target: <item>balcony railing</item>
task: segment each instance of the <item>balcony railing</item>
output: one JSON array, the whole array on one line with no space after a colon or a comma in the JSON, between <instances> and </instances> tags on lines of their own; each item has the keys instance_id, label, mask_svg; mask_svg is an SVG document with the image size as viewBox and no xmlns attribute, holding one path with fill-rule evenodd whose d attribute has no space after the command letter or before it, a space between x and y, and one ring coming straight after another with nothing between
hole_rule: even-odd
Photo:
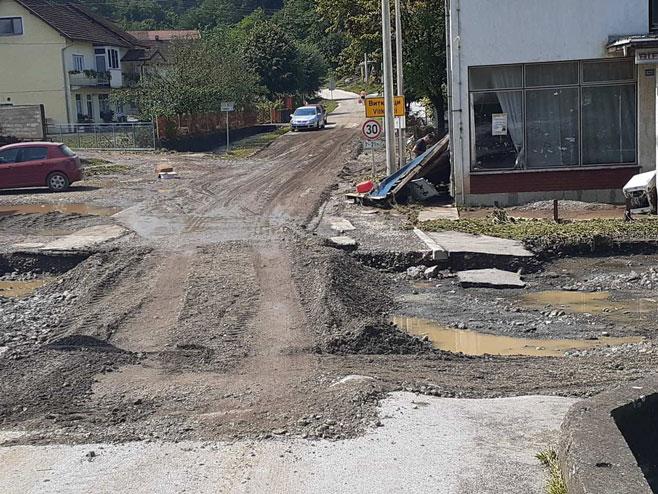
<instances>
[{"instance_id":1,"label":"balcony railing","mask_svg":"<svg viewBox=\"0 0 658 494\"><path fill-rule=\"evenodd\" d=\"M110 76L109 72L86 71L81 72L77 71L73 71L69 72L70 86L93 87L110 87Z\"/></svg>"}]
</instances>

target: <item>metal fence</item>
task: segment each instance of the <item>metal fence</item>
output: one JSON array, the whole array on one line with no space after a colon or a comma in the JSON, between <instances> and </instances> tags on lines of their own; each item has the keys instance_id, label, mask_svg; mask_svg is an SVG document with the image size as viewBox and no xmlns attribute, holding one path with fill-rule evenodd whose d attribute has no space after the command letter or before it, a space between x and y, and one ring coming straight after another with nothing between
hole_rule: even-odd
<instances>
[{"instance_id":1,"label":"metal fence","mask_svg":"<svg viewBox=\"0 0 658 494\"><path fill-rule=\"evenodd\" d=\"M153 123L114 123L98 124L50 124L47 128L48 139L63 143L73 149L106 150L155 150L156 140Z\"/></svg>"}]
</instances>

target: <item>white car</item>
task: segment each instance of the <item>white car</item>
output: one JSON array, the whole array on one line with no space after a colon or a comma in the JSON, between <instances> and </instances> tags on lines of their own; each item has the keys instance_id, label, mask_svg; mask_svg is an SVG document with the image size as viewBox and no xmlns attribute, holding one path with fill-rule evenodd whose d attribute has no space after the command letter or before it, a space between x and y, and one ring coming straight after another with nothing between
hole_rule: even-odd
<instances>
[{"instance_id":1,"label":"white car","mask_svg":"<svg viewBox=\"0 0 658 494\"><path fill-rule=\"evenodd\" d=\"M304 129L320 129L325 128L327 122L326 113L320 105L311 105L297 108L291 117L291 127L293 131Z\"/></svg>"}]
</instances>

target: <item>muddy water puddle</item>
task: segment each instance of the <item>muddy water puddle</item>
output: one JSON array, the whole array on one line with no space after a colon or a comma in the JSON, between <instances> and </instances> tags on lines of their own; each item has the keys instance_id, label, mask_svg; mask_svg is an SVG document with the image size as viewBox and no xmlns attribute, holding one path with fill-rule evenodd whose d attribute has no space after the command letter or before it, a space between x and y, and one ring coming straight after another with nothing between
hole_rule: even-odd
<instances>
[{"instance_id":1,"label":"muddy water puddle","mask_svg":"<svg viewBox=\"0 0 658 494\"><path fill-rule=\"evenodd\" d=\"M75 214L91 216L110 216L120 211L120 208L108 207L100 207L82 203L76 203L74 204L40 204L10 205L0 206L0 217L17 215L22 214L45 214L53 212L57 212L65 214Z\"/></svg>"},{"instance_id":2,"label":"muddy water puddle","mask_svg":"<svg viewBox=\"0 0 658 494\"><path fill-rule=\"evenodd\" d=\"M529 294L523 297L524 304L531 306L559 308L574 313L605 314L624 316L653 313L658 309L658 301L650 298L639 298L635 300L612 301L608 291L593 292L558 291L542 291Z\"/></svg>"},{"instance_id":3,"label":"muddy water puddle","mask_svg":"<svg viewBox=\"0 0 658 494\"><path fill-rule=\"evenodd\" d=\"M21 298L30 295L39 288L52 281L52 278L37 278L39 279L25 280L0 280L0 296L15 298Z\"/></svg>"},{"instance_id":4,"label":"muddy water puddle","mask_svg":"<svg viewBox=\"0 0 658 494\"><path fill-rule=\"evenodd\" d=\"M618 338L607 337L596 340L553 339L535 339L517 338L480 333L475 331L454 329L443 326L433 321L417 318L397 316L392 319L399 328L413 335L422 337L427 336L435 348L455 353L461 353L474 356L489 355L511 356L515 355L545 357L562 357L567 350L587 350L630 343L640 343L644 339L640 337Z\"/></svg>"}]
</instances>

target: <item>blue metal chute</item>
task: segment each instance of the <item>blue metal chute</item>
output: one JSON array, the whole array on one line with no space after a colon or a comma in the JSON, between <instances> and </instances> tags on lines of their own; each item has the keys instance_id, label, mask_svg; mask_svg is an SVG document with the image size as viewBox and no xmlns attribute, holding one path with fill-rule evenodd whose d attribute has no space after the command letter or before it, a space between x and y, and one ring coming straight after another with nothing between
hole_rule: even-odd
<instances>
[{"instance_id":1,"label":"blue metal chute","mask_svg":"<svg viewBox=\"0 0 658 494\"><path fill-rule=\"evenodd\" d=\"M448 137L446 137L431 147L424 153L411 161L402 168L389 176L383 179L378 186L366 196L368 200L375 201L383 201L395 195L407 184L418 175L421 170L427 165L433 163L436 158L448 149Z\"/></svg>"}]
</instances>

